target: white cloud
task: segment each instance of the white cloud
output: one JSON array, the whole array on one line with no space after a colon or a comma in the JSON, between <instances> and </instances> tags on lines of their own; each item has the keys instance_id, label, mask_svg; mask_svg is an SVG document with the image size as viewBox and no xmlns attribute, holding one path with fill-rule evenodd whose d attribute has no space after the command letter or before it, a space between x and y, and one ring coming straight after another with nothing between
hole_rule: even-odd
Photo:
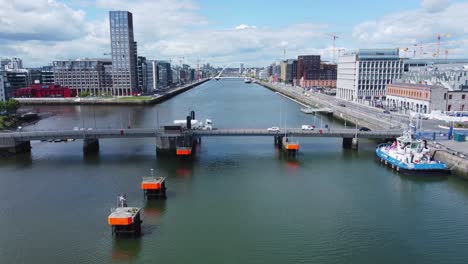
<instances>
[{"instance_id":1,"label":"white cloud","mask_svg":"<svg viewBox=\"0 0 468 264\"><path fill-rule=\"evenodd\" d=\"M424 11L431 13L435 13L440 12L444 10L450 5L450 0L422 0L421 2L421 6Z\"/></svg>"},{"instance_id":2,"label":"white cloud","mask_svg":"<svg viewBox=\"0 0 468 264\"><path fill-rule=\"evenodd\" d=\"M423 43L427 52L427 56L431 56L436 49L437 38L437 34L450 35L450 38L446 37L442 37L441 50L447 49L452 50L451 56L467 56L468 52L466 48L461 46L468 38L468 16L466 16L466 10L468 10L468 3L454 3L447 5L447 1L426 0L422 2L421 9L417 10L412 10L388 15L376 20L363 22L354 27L353 36L361 47L409 47L417 43Z\"/></svg>"},{"instance_id":3,"label":"white cloud","mask_svg":"<svg viewBox=\"0 0 468 264\"><path fill-rule=\"evenodd\" d=\"M254 29L258 28L256 26L252 26L247 24L241 24L235 27L236 30L240 30L253 29Z\"/></svg>"},{"instance_id":4,"label":"white cloud","mask_svg":"<svg viewBox=\"0 0 468 264\"><path fill-rule=\"evenodd\" d=\"M79 10L74 10L62 3L52 0L37 0L29 2L23 1L0 0L0 40L16 40L20 41L37 40L48 41L76 39L86 34L84 27L85 23L84 18L84 12Z\"/></svg>"},{"instance_id":5,"label":"white cloud","mask_svg":"<svg viewBox=\"0 0 468 264\"><path fill-rule=\"evenodd\" d=\"M218 21L209 21L199 14L199 8L190 0L137 0L133 1L119 0L103 0L70 2L86 10L94 9L107 14L97 20L85 20L85 13L81 10L75 10L58 0L52 1L16 1L12 4L6 0L0 0L1 4L8 4L8 12L4 11L0 17L0 24L5 25L12 23L22 26L24 34L29 33L28 38L21 39L10 37L0 38L0 57L22 57L26 66L38 66L47 64L58 59L72 59L86 57L101 57L110 50L108 15L108 10L128 10L133 13L135 38L138 43L138 54L151 59L172 59L178 62L180 57L185 57L185 62L194 64L199 60L222 65L234 62L244 62L250 65L264 65L275 59L283 59L283 49L287 48L287 58L310 52L320 53L330 56L330 41L322 33L328 28L324 25L308 24L297 24L279 28L258 27L253 25L243 24L224 30L211 30L209 25ZM48 34L61 36L49 39L39 38L33 36L44 36ZM2 29L0 33L10 32ZM51 24L47 28L42 24ZM39 13L42 18L36 19Z\"/></svg>"}]
</instances>

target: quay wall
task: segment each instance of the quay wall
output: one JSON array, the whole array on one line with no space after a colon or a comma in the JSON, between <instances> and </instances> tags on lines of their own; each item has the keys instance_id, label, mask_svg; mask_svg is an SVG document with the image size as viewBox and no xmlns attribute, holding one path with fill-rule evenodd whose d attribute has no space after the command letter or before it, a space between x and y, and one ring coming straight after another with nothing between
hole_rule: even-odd
<instances>
[{"instance_id":1,"label":"quay wall","mask_svg":"<svg viewBox=\"0 0 468 264\"><path fill-rule=\"evenodd\" d=\"M439 160L447 165L454 174L461 177L465 179L468 179L468 160L457 155L448 152L444 150L435 150L434 157L434 159Z\"/></svg>"},{"instance_id":2,"label":"quay wall","mask_svg":"<svg viewBox=\"0 0 468 264\"><path fill-rule=\"evenodd\" d=\"M120 98L15 98L20 104L25 105L150 105L159 103L167 100L179 94L189 90L209 80L210 79L205 79L198 82L189 84L181 87L175 88L159 96L150 99L134 100L127 100Z\"/></svg>"},{"instance_id":3,"label":"quay wall","mask_svg":"<svg viewBox=\"0 0 468 264\"><path fill-rule=\"evenodd\" d=\"M345 121L349 124L356 124L360 127L367 127L373 129L388 129L385 125L371 121L359 116L356 116L353 112L348 109L341 111L334 108L333 111L333 117L338 120ZM256 82L260 85L266 88L284 95L300 102L315 108L330 107L328 103L323 101L318 98L312 96L305 98L294 93L280 89L270 84L262 82Z\"/></svg>"}]
</instances>

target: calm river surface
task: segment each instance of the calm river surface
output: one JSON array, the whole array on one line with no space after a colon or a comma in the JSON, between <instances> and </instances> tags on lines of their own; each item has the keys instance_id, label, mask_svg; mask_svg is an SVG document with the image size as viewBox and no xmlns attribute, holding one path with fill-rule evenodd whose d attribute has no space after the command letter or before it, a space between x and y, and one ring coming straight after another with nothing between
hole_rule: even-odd
<instances>
[{"instance_id":1,"label":"calm river surface","mask_svg":"<svg viewBox=\"0 0 468 264\"><path fill-rule=\"evenodd\" d=\"M286 160L275 148L271 137L232 138L203 138L195 160L191 162L174 159L156 159L154 139L100 140L100 154L83 157L81 141L66 143L32 142L32 154L0 159L0 263L287 263L466 263L468 258L468 183L455 177L426 179L400 176L376 162L374 156L375 142L361 140L358 152L342 149L340 139L299 139L301 150L297 160ZM299 105L262 87L233 80L209 81L160 105L147 107L85 106L40 106L38 110L56 114L26 129L70 129L74 127L151 127L185 117L190 109L196 110L197 119L211 118L218 128L263 128L286 123L289 128L314 123L313 116L301 114ZM115 203L117 193L127 193L129 205L143 207L143 236L139 239L114 239L106 219ZM139 187L142 176L148 176L152 167L158 175L167 177L168 197L166 201L146 202ZM342 125L323 118L324 123L336 128Z\"/></svg>"}]
</instances>

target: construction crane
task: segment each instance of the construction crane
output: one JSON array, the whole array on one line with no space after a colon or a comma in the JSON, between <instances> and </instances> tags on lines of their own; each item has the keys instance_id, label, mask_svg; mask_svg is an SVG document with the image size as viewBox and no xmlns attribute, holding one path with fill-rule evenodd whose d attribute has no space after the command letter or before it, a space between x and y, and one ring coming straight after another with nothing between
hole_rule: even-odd
<instances>
[{"instance_id":1,"label":"construction crane","mask_svg":"<svg viewBox=\"0 0 468 264\"><path fill-rule=\"evenodd\" d=\"M441 42L441 38L444 37L444 38L446 37L450 37L450 34L440 34L440 32L437 36L437 49L435 55L436 53L437 58L439 58L440 52Z\"/></svg>"},{"instance_id":2,"label":"construction crane","mask_svg":"<svg viewBox=\"0 0 468 264\"><path fill-rule=\"evenodd\" d=\"M407 54L409 49L408 47L403 47L405 48L399 48L397 49L401 50L405 52L405 58L407 58Z\"/></svg>"},{"instance_id":3,"label":"construction crane","mask_svg":"<svg viewBox=\"0 0 468 264\"><path fill-rule=\"evenodd\" d=\"M328 36L332 37L333 41L333 63L336 63L336 39L340 37L335 33L327 33Z\"/></svg>"}]
</instances>

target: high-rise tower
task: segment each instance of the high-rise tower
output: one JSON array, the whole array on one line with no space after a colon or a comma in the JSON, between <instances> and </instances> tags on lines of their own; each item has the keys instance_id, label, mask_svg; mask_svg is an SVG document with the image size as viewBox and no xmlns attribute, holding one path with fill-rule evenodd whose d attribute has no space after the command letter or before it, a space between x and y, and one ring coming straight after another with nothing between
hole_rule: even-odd
<instances>
[{"instance_id":1,"label":"high-rise tower","mask_svg":"<svg viewBox=\"0 0 468 264\"><path fill-rule=\"evenodd\" d=\"M113 95L131 95L133 91L137 89L136 62L136 58L135 54L136 50L136 42L134 41L133 24L133 20L132 13L125 11L109 11L110 23L111 48L112 60L112 69L113 91Z\"/></svg>"}]
</instances>

